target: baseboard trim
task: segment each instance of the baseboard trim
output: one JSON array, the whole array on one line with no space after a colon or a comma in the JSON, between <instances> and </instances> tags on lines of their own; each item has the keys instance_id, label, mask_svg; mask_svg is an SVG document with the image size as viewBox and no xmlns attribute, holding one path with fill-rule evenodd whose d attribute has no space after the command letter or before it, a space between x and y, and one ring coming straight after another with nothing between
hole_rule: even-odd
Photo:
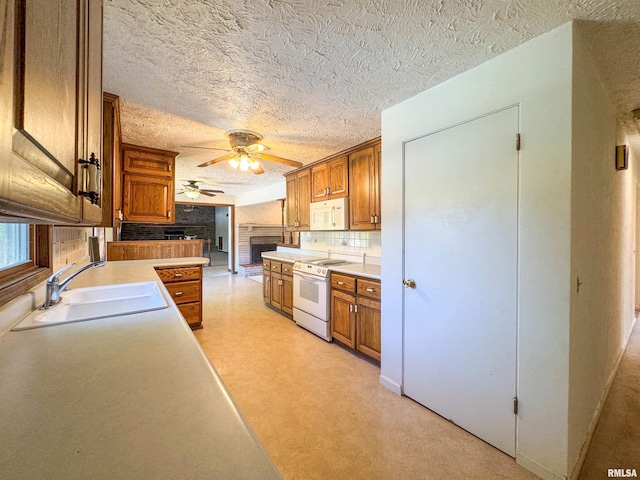
<instances>
[{"instance_id":1,"label":"baseboard trim","mask_svg":"<svg viewBox=\"0 0 640 480\"><path fill-rule=\"evenodd\" d=\"M525 456L521 454L516 453L516 463L531 472L545 480L567 480L567 477L564 475L560 475L550 470L546 467L539 464Z\"/></svg>"},{"instance_id":2,"label":"baseboard trim","mask_svg":"<svg viewBox=\"0 0 640 480\"><path fill-rule=\"evenodd\" d=\"M631 326L623 343L623 347L619 353L614 366L607 381L606 385L595 412L581 448L580 453L574 465L568 480L577 480L587 454L590 445L601 415L602 411L607 399L614 380L616 376L622 359L627 348L637 320L635 316L632 321Z\"/></svg>"},{"instance_id":3,"label":"baseboard trim","mask_svg":"<svg viewBox=\"0 0 640 480\"><path fill-rule=\"evenodd\" d=\"M390 390L399 395L402 395L402 389L401 385L382 375L380 375L379 378L379 383L386 388Z\"/></svg>"}]
</instances>

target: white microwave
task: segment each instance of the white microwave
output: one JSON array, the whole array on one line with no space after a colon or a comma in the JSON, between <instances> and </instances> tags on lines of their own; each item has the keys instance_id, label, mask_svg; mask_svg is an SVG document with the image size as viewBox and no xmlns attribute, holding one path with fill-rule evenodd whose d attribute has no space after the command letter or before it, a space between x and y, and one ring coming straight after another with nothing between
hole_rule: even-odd
<instances>
[{"instance_id":1,"label":"white microwave","mask_svg":"<svg viewBox=\"0 0 640 480\"><path fill-rule=\"evenodd\" d=\"M349 230L348 209L348 197L310 203L310 230L315 230L319 231L328 230Z\"/></svg>"}]
</instances>

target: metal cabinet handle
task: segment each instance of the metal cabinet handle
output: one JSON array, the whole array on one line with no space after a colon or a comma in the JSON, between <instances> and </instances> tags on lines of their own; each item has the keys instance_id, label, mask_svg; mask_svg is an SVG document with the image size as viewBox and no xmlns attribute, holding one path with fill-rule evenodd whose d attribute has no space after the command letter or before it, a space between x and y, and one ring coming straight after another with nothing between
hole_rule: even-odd
<instances>
[{"instance_id":1,"label":"metal cabinet handle","mask_svg":"<svg viewBox=\"0 0 640 480\"><path fill-rule=\"evenodd\" d=\"M403 280L403 284L405 287L406 288L416 288L416 284L414 280L413 279L409 279L407 280Z\"/></svg>"},{"instance_id":2,"label":"metal cabinet handle","mask_svg":"<svg viewBox=\"0 0 640 480\"><path fill-rule=\"evenodd\" d=\"M353 306L351 303L349 306L349 312L353 312Z\"/></svg>"},{"instance_id":3,"label":"metal cabinet handle","mask_svg":"<svg viewBox=\"0 0 640 480\"><path fill-rule=\"evenodd\" d=\"M370 223L372 224L376 223L374 221L374 215L370 215Z\"/></svg>"},{"instance_id":4,"label":"metal cabinet handle","mask_svg":"<svg viewBox=\"0 0 640 480\"><path fill-rule=\"evenodd\" d=\"M181 277L184 275L181 273L174 273L174 277Z\"/></svg>"},{"instance_id":5,"label":"metal cabinet handle","mask_svg":"<svg viewBox=\"0 0 640 480\"><path fill-rule=\"evenodd\" d=\"M183 292L181 291L177 292L176 293L175 291L174 296L182 296L183 294Z\"/></svg>"},{"instance_id":6,"label":"metal cabinet handle","mask_svg":"<svg viewBox=\"0 0 640 480\"><path fill-rule=\"evenodd\" d=\"M337 284L340 285L345 285L345 282L339 281L337 281Z\"/></svg>"},{"instance_id":7,"label":"metal cabinet handle","mask_svg":"<svg viewBox=\"0 0 640 480\"><path fill-rule=\"evenodd\" d=\"M365 289L367 292L374 293L375 291L375 289L371 288L367 288Z\"/></svg>"}]
</instances>

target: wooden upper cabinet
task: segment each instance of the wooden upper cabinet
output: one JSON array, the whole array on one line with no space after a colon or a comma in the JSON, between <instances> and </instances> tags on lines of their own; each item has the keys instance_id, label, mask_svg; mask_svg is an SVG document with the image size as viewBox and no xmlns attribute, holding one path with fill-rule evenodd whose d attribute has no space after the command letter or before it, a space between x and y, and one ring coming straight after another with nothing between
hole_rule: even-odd
<instances>
[{"instance_id":1,"label":"wooden upper cabinet","mask_svg":"<svg viewBox=\"0 0 640 480\"><path fill-rule=\"evenodd\" d=\"M311 189L311 173L310 169L305 169L286 176L286 217L287 215L286 225L289 230L309 230L310 226L310 211Z\"/></svg>"},{"instance_id":2,"label":"wooden upper cabinet","mask_svg":"<svg viewBox=\"0 0 640 480\"><path fill-rule=\"evenodd\" d=\"M122 212L122 190L121 131L119 97L108 93L103 93L103 172L104 176L103 209L103 226L119 228Z\"/></svg>"},{"instance_id":3,"label":"wooden upper cabinet","mask_svg":"<svg viewBox=\"0 0 640 480\"><path fill-rule=\"evenodd\" d=\"M320 163L312 167L311 172L312 198L312 202L344 197L348 195L348 157L345 155L334 159Z\"/></svg>"},{"instance_id":4,"label":"wooden upper cabinet","mask_svg":"<svg viewBox=\"0 0 640 480\"><path fill-rule=\"evenodd\" d=\"M122 144L123 154L123 170L124 172L166 177L172 177L174 168L175 158L178 153L127 144Z\"/></svg>"},{"instance_id":5,"label":"wooden upper cabinet","mask_svg":"<svg viewBox=\"0 0 640 480\"><path fill-rule=\"evenodd\" d=\"M88 159L93 153L96 158L101 158L102 83L102 0L9 0L0 11L0 23L5 27L0 40L4 48L0 49L0 175L0 213L26 218L36 222L101 223L101 184L97 184L98 197L90 200L79 194L86 189L86 170L80 166L79 161Z\"/></svg>"},{"instance_id":6,"label":"wooden upper cabinet","mask_svg":"<svg viewBox=\"0 0 640 480\"><path fill-rule=\"evenodd\" d=\"M311 187L311 173L309 169L307 169L297 174L298 184L298 230L310 230L310 209Z\"/></svg>"},{"instance_id":7,"label":"wooden upper cabinet","mask_svg":"<svg viewBox=\"0 0 640 480\"><path fill-rule=\"evenodd\" d=\"M380 172L381 148L380 143L349 154L349 186L350 230L374 230L381 228L380 207Z\"/></svg>"},{"instance_id":8,"label":"wooden upper cabinet","mask_svg":"<svg viewBox=\"0 0 640 480\"><path fill-rule=\"evenodd\" d=\"M146 223L173 223L175 203L174 171L175 159L177 152L173 152L128 144L122 144L122 206L123 220L128 221Z\"/></svg>"}]
</instances>

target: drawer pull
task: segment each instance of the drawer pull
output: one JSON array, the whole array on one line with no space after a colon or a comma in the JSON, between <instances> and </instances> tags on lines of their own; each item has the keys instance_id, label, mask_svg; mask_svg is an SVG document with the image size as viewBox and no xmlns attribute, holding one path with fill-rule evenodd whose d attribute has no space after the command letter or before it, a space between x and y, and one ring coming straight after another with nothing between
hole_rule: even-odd
<instances>
[{"instance_id":1,"label":"drawer pull","mask_svg":"<svg viewBox=\"0 0 640 480\"><path fill-rule=\"evenodd\" d=\"M340 285L345 285L345 282L339 281L337 281L337 284Z\"/></svg>"},{"instance_id":2,"label":"drawer pull","mask_svg":"<svg viewBox=\"0 0 640 480\"><path fill-rule=\"evenodd\" d=\"M366 288L365 290L370 293L374 293L375 291L375 289L371 288Z\"/></svg>"},{"instance_id":3,"label":"drawer pull","mask_svg":"<svg viewBox=\"0 0 640 480\"><path fill-rule=\"evenodd\" d=\"M183 292L181 291L177 292L176 293L175 291L174 296L182 296L183 294Z\"/></svg>"},{"instance_id":4,"label":"drawer pull","mask_svg":"<svg viewBox=\"0 0 640 480\"><path fill-rule=\"evenodd\" d=\"M184 275L181 273L174 273L174 277L181 277Z\"/></svg>"}]
</instances>

